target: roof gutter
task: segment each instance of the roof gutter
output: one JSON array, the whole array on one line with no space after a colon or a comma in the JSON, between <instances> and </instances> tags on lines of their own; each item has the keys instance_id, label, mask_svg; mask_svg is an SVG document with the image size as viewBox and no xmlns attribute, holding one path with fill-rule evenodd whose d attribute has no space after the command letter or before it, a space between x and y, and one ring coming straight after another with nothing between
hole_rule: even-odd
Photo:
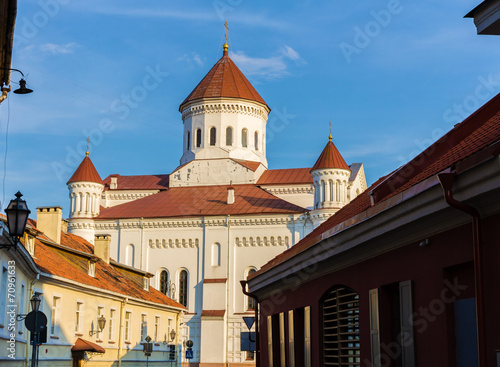
<instances>
[{"instance_id":1,"label":"roof gutter","mask_svg":"<svg viewBox=\"0 0 500 367\"><path fill-rule=\"evenodd\" d=\"M452 190L455 179L455 173L440 173L438 177L444 192L444 196L446 201L450 206L468 214L472 217L472 230L473 242L474 264L475 297L476 307L477 338L478 344L479 367L487 367L486 329L484 299L482 250L481 241L481 220L479 212L474 208L455 199Z\"/></svg>"}]
</instances>

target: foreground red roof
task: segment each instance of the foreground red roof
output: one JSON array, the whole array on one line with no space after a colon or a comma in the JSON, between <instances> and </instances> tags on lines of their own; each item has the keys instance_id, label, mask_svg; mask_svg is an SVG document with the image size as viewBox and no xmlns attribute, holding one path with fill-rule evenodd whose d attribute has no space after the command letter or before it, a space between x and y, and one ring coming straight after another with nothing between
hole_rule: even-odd
<instances>
[{"instance_id":1,"label":"foreground red roof","mask_svg":"<svg viewBox=\"0 0 500 367\"><path fill-rule=\"evenodd\" d=\"M191 101L204 98L219 98L221 97L245 99L258 102L267 106L266 102L262 98L232 60L228 57L228 52L224 51L222 58L217 62L201 81L181 104L180 109L185 104Z\"/></svg>"},{"instance_id":2,"label":"foreground red roof","mask_svg":"<svg viewBox=\"0 0 500 367\"><path fill-rule=\"evenodd\" d=\"M500 139L500 93L489 102L429 147L418 156L392 173L380 179L351 202L337 212L298 243L273 259L250 277L253 277L268 270L300 253L323 240L322 234L351 218L364 212L371 207L371 194L376 203L384 201L403 191L408 189L454 165L468 157L480 151L492 146L494 155L500 154L498 143Z\"/></svg>"},{"instance_id":3,"label":"foreground red roof","mask_svg":"<svg viewBox=\"0 0 500 367\"><path fill-rule=\"evenodd\" d=\"M169 175L145 175L125 176L114 174L109 176L104 179L105 190L109 190L109 186L111 182L111 177L117 177L117 190L163 190L168 188L169 180Z\"/></svg>"},{"instance_id":4,"label":"foreground red roof","mask_svg":"<svg viewBox=\"0 0 500 367\"><path fill-rule=\"evenodd\" d=\"M329 142L327 144L315 164L312 168L311 171L318 169L337 168L342 169L349 170L349 166L348 166L338 150L333 143L330 136Z\"/></svg>"},{"instance_id":5,"label":"foreground red roof","mask_svg":"<svg viewBox=\"0 0 500 367\"><path fill-rule=\"evenodd\" d=\"M81 163L77 169L67 183L83 181L88 182L93 182L103 184L103 182L94 166L92 162L88 156L86 156Z\"/></svg>"},{"instance_id":6,"label":"foreground red roof","mask_svg":"<svg viewBox=\"0 0 500 367\"><path fill-rule=\"evenodd\" d=\"M268 170L264 172L258 180L257 185L261 185L298 184L312 184L313 180L310 172L311 168L296 168L292 169L282 169Z\"/></svg>"},{"instance_id":7,"label":"foreground red roof","mask_svg":"<svg viewBox=\"0 0 500 367\"><path fill-rule=\"evenodd\" d=\"M230 205L227 204L227 191L228 185L220 186L175 187L150 196L127 203L103 209L97 219L137 218L141 217L147 218L181 217L254 214L271 213L281 214L292 213L303 213L305 209L281 199L254 185L249 184L245 185L233 185L235 192L235 203Z\"/></svg>"}]
</instances>

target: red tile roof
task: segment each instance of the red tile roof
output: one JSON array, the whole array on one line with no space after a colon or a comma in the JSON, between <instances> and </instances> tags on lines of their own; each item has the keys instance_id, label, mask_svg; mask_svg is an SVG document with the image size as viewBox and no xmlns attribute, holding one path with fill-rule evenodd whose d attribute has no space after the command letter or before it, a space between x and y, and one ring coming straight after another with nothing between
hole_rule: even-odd
<instances>
[{"instance_id":1,"label":"red tile roof","mask_svg":"<svg viewBox=\"0 0 500 367\"><path fill-rule=\"evenodd\" d=\"M348 170L350 169L343 158L338 150L333 143L330 136L329 142L326 145L320 156L313 167L312 167L311 171L318 169L334 168L338 168Z\"/></svg>"},{"instance_id":2,"label":"red tile roof","mask_svg":"<svg viewBox=\"0 0 500 367\"><path fill-rule=\"evenodd\" d=\"M117 190L163 190L168 188L169 180L169 175L161 174L163 175L146 175L124 176L118 174L114 174L109 176L104 179L105 190L109 190L109 186L111 182L111 177L117 177Z\"/></svg>"},{"instance_id":3,"label":"red tile roof","mask_svg":"<svg viewBox=\"0 0 500 367\"><path fill-rule=\"evenodd\" d=\"M89 341L85 340L81 338L78 338L75 343L73 347L71 349L72 352L81 351L90 351L96 353L105 353L105 349L98 345Z\"/></svg>"},{"instance_id":4,"label":"red tile roof","mask_svg":"<svg viewBox=\"0 0 500 367\"><path fill-rule=\"evenodd\" d=\"M147 291L143 289L142 275L138 272L134 274L130 271L125 271L105 262L100 259L97 260L95 277L88 275L88 257L71 251L71 249L80 251L93 256L93 245L80 237L75 235L62 232L60 246L51 245L47 240L47 237L43 235L36 240L34 262L41 271L49 274L58 276L87 285L118 293L147 301L179 308L186 308L152 287ZM31 220L31 225L35 226L36 222Z\"/></svg>"},{"instance_id":5,"label":"red tile roof","mask_svg":"<svg viewBox=\"0 0 500 367\"><path fill-rule=\"evenodd\" d=\"M77 169L67 183L83 181L88 182L94 182L102 184L103 182L100 177L92 162L88 156L86 156L81 163Z\"/></svg>"},{"instance_id":6,"label":"red tile roof","mask_svg":"<svg viewBox=\"0 0 500 367\"><path fill-rule=\"evenodd\" d=\"M263 185L298 184L312 184L313 180L310 172L311 168L296 168L292 169L282 169L268 170L264 172L258 180L257 185Z\"/></svg>"},{"instance_id":7,"label":"red tile roof","mask_svg":"<svg viewBox=\"0 0 500 367\"><path fill-rule=\"evenodd\" d=\"M235 204L227 205L227 185L221 186L175 187L147 197L112 207L102 209L100 214L96 219L139 218L191 217L196 216L237 215L272 213L278 214L303 213L305 209L281 199L254 185L248 184L244 185L233 185L235 192Z\"/></svg>"},{"instance_id":8,"label":"red tile roof","mask_svg":"<svg viewBox=\"0 0 500 367\"><path fill-rule=\"evenodd\" d=\"M231 159L234 161L251 170L255 172L261 164L260 162L249 161L245 160Z\"/></svg>"},{"instance_id":9,"label":"red tile roof","mask_svg":"<svg viewBox=\"0 0 500 367\"><path fill-rule=\"evenodd\" d=\"M500 141L500 93L490 101L425 150L418 156L392 173L380 179L351 202L337 212L325 222L291 248L276 257L263 266L260 270L249 277L253 277L264 272L304 251L322 240L322 234L351 218L365 211L371 207L371 198L369 194L373 193L376 202L382 202L405 190L410 188L454 165L468 157ZM496 155L500 154L497 148Z\"/></svg>"},{"instance_id":10,"label":"red tile roof","mask_svg":"<svg viewBox=\"0 0 500 367\"><path fill-rule=\"evenodd\" d=\"M222 58L217 62L201 81L181 104L180 111L183 105L191 101L204 98L214 98L221 97L245 99L258 102L267 106L266 102L262 98L239 69L229 57L227 51L224 51Z\"/></svg>"}]
</instances>

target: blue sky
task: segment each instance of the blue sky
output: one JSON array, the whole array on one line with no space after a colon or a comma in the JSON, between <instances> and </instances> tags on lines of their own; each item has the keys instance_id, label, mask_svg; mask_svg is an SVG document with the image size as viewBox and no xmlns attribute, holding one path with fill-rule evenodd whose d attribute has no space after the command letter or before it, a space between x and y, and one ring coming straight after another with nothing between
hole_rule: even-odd
<instances>
[{"instance_id":1,"label":"blue sky","mask_svg":"<svg viewBox=\"0 0 500 367\"><path fill-rule=\"evenodd\" d=\"M69 202L66 182L83 157L86 137L91 136L90 156L102 178L112 174L148 174L169 173L178 165L182 152L182 121L177 107L221 56L225 19L229 22L230 55L272 109L268 125L267 157L271 168L311 167L327 142L329 132L328 121L332 121L334 142L348 163L363 162L369 184L407 161L500 91L500 37L477 36L473 21L462 17L478 4L480 0L322 1L297 0L293 2L248 0L170 1L119 1L24 0L19 2L12 67L23 70L29 85L35 92L29 95L10 95L0 106L0 151L4 181L0 198L4 208L17 190L21 190L33 212L37 206L61 205L66 215ZM13 88L19 79L19 73L12 73Z\"/></svg>"}]
</instances>

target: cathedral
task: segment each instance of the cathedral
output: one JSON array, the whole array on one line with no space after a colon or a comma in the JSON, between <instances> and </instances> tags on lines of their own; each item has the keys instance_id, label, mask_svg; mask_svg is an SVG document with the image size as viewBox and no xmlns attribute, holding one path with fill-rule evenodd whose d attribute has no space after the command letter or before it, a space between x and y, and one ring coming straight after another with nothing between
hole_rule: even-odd
<instances>
[{"instance_id":1,"label":"cathedral","mask_svg":"<svg viewBox=\"0 0 500 367\"><path fill-rule=\"evenodd\" d=\"M231 59L226 42L223 47L223 55L180 105L183 127L183 150L178 167L172 173L153 175L127 176L113 174L103 180L87 154L68 182L70 204L69 231L93 243L96 235L109 235L111 239L111 257L124 265L143 270L154 275L151 285L187 307L180 333L181 341L193 340L194 355L190 365L217 366L255 364L253 351L241 351L241 333L248 331L242 317L253 316L254 302L242 293L240 282L274 257L292 246L367 188L362 163L347 164L329 137L325 147L312 167L291 169L269 169L266 157L266 125L271 109ZM160 344L154 348L166 347Z\"/></svg>"}]
</instances>

